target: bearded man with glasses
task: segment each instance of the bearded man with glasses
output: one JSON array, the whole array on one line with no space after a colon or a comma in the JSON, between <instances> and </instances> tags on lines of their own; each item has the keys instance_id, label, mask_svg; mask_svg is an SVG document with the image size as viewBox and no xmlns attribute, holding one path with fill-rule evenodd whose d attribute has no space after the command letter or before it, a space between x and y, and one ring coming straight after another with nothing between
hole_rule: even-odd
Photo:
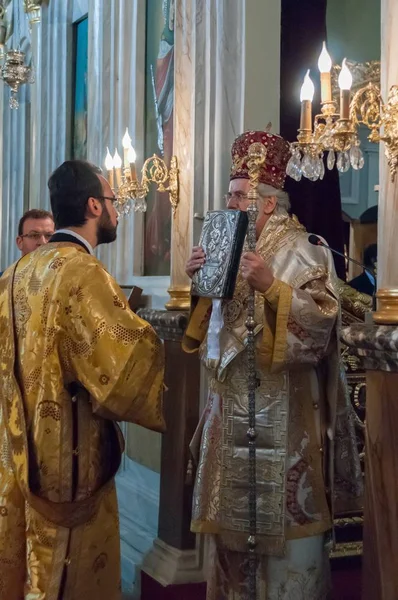
<instances>
[{"instance_id":1,"label":"bearded man with glasses","mask_svg":"<svg viewBox=\"0 0 398 600\"><path fill-rule=\"evenodd\" d=\"M118 221L113 191L99 168L84 161L67 161L55 170L48 183L56 231L47 244L28 254L6 270L0 283L0 597L9 600L28 598L57 598L115 600L120 599L120 544L117 503L114 478L119 466L124 445L117 421L133 422L156 431L163 431L162 401L164 357L162 345L152 327L130 310L127 299L116 282L93 253L95 246L115 241Z\"/></svg>"}]
</instances>

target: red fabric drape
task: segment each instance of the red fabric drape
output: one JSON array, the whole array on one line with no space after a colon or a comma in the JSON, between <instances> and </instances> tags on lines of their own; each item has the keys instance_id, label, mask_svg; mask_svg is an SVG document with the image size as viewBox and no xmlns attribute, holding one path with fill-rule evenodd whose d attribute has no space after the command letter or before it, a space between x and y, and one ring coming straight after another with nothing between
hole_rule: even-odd
<instances>
[{"instance_id":1,"label":"red fabric drape","mask_svg":"<svg viewBox=\"0 0 398 600\"><path fill-rule=\"evenodd\" d=\"M300 116L300 90L307 68L311 70L310 75L314 83L316 91L313 104L313 117L320 110L320 82L317 61L322 48L322 42L326 40L326 12L327 0L282 0L281 25L281 87L280 110L280 134L291 142L296 139ZM338 172L336 168L330 172L326 167L323 181L312 182L304 178L299 183L287 177L285 187L290 196L292 211L309 232L321 235L332 248L344 252L344 234L341 207L341 199ZM335 264L338 276L345 280L344 259L334 256Z\"/></svg>"}]
</instances>

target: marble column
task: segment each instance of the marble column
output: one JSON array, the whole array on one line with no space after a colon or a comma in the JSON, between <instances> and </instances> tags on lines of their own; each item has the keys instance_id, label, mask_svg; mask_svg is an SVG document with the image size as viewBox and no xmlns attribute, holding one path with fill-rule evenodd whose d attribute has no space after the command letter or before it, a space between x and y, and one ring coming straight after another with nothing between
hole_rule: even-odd
<instances>
[{"instance_id":1,"label":"marble column","mask_svg":"<svg viewBox=\"0 0 398 600\"><path fill-rule=\"evenodd\" d=\"M380 146L380 183L378 225L378 310L374 316L374 320L379 323L391 323L398 324L398 262L396 258L396 240L398 228L398 174L391 180L383 142ZM381 0L381 89L383 98L386 103L391 86L398 84L398 38L396 33L398 29L398 3L394 0Z\"/></svg>"},{"instance_id":2,"label":"marble column","mask_svg":"<svg viewBox=\"0 0 398 600\"><path fill-rule=\"evenodd\" d=\"M180 202L173 219L171 265L170 301L167 305L167 309L188 309L190 281L185 274L185 265L194 244L198 242L205 211L223 207L223 194L227 192L229 165L229 149L234 139L243 130L244 79L245 61L244 43L245 1L236 2L205 0L176 0L175 52L174 154L178 157L180 172Z\"/></svg>"},{"instance_id":3,"label":"marble column","mask_svg":"<svg viewBox=\"0 0 398 600\"><path fill-rule=\"evenodd\" d=\"M392 182L384 150L384 144L380 146L380 183L378 229L378 309L373 315L376 325L356 325L342 331L342 339L350 348L350 352L360 358L367 371L366 413L365 486L363 583L362 600L396 600L398 592L398 574L396 557L398 553L398 449L397 441L398 415L398 264L396 258L396 233L398 229L398 175ZM381 0L381 30L382 49L381 62L381 83L383 100L387 101L389 88L398 83L398 40L396 33L398 26L398 5L395 0Z\"/></svg>"},{"instance_id":4,"label":"marble column","mask_svg":"<svg viewBox=\"0 0 398 600\"><path fill-rule=\"evenodd\" d=\"M50 173L69 156L71 145L71 87L73 63L67 57L73 55L73 41L72 16L73 0L67 0L61 3L52 1L42 7L41 14L41 22L32 28L32 50L36 73L36 83L31 87L30 108L30 123L28 144L30 161L29 178L29 208L42 208L50 210L47 183Z\"/></svg>"}]
</instances>

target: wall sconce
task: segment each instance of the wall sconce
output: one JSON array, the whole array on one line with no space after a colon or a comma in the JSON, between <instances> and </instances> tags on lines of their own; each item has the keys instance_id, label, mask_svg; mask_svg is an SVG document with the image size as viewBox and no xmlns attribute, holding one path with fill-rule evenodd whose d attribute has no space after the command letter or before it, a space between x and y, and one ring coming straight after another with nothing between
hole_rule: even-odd
<instances>
[{"instance_id":1,"label":"wall sconce","mask_svg":"<svg viewBox=\"0 0 398 600\"><path fill-rule=\"evenodd\" d=\"M150 183L154 183L158 192L168 192L174 215L179 201L179 189L178 164L176 156L171 157L170 168L166 166L165 162L155 154L144 162L141 172L141 181L138 180L136 170L136 154L127 128L122 140L123 152L123 162L116 148L113 158L108 148L104 166L108 172L108 179L117 199L116 207L120 215L128 215L132 209L136 212L145 212L147 208L145 198L149 191Z\"/></svg>"},{"instance_id":2,"label":"wall sconce","mask_svg":"<svg viewBox=\"0 0 398 600\"><path fill-rule=\"evenodd\" d=\"M298 181L303 176L313 181L323 179L325 171L323 153L328 151L327 166L331 171L336 163L339 172L346 172L351 167L356 170L361 169L365 163L358 135L358 125L365 125L370 131L368 138L371 142L385 142L385 152L390 168L391 177L394 179L398 164L398 86L393 86L389 93L387 104L383 103L379 86L371 81L357 91L351 100L352 75L344 59L338 79L340 94L339 111L332 95L331 73L332 61L324 44L318 63L321 83L321 114L316 115L312 124L312 103L314 92L314 86L307 71L300 94L301 108L300 127L298 131L297 141L291 144L292 156L288 163L286 171L289 176Z\"/></svg>"}]
</instances>

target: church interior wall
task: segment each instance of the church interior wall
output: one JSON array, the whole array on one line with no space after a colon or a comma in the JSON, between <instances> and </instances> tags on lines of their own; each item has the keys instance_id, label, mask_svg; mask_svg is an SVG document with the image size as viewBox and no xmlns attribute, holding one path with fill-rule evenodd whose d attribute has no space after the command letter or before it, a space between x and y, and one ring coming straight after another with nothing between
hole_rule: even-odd
<instances>
[{"instance_id":1,"label":"church interior wall","mask_svg":"<svg viewBox=\"0 0 398 600\"><path fill-rule=\"evenodd\" d=\"M74 42L73 29L76 22L88 15L87 126L87 158L102 167L107 147L121 149L121 140L127 126L137 153L137 167L141 166L144 156L145 52L146 0L67 0L60 2L51 0L42 6L41 22L29 33L25 16L19 22L28 45L32 45L36 74L36 84L22 86L19 94L20 106L16 112L8 109L8 90L0 83L0 106L3 122L0 144L1 178L1 271L18 258L15 239L18 220L28 208L50 208L46 181L52 170L71 156L72 138L72 97ZM264 128L270 121L274 132L279 132L279 28L274 24L280 17L280 0L251 0L231 4L230 0L190 0L187 12L180 14L181 26L178 39L180 76L175 93L175 113L180 124L180 133L174 137L174 151L180 162L182 186L181 202L189 203L189 239L183 239L187 251L198 238L205 211L224 207L223 196L228 188L230 158L229 149L235 137L245 128ZM157 533L161 436L132 425L121 424L126 437L126 451L122 468L117 478L121 523L123 587L130 590L138 583L137 568ZM169 276L143 276L143 217L139 213L120 220L117 243L98 251L98 256L126 291L134 285L142 286L147 305L161 310L168 299Z\"/></svg>"},{"instance_id":2,"label":"church interior wall","mask_svg":"<svg viewBox=\"0 0 398 600\"><path fill-rule=\"evenodd\" d=\"M359 3L355 0L332 0L327 3L327 37L328 49L335 63L340 64L345 57L355 62L364 63L371 61L380 61L381 44L380 37L380 12L381 8L379 0L364 0ZM343 211L354 219L358 219L365 210L378 203L378 194L375 188L379 183L379 146L367 140L368 131L363 127L360 133L362 150L364 154L365 162L363 169L357 171L350 169L348 173L340 174L340 181Z\"/></svg>"}]
</instances>

